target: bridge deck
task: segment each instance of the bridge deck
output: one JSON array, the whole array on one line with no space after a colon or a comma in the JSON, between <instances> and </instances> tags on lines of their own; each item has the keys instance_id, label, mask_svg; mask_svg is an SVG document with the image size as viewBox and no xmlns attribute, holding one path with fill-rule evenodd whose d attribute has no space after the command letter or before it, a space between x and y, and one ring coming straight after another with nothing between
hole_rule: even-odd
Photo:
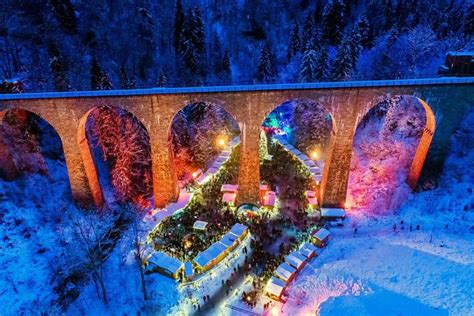
<instances>
[{"instance_id":1,"label":"bridge deck","mask_svg":"<svg viewBox=\"0 0 474 316\"><path fill-rule=\"evenodd\" d=\"M148 95L161 94L180 94L203 93L234 92L259 91L295 90L316 89L364 88L377 87L404 86L437 85L474 84L474 77L446 77L444 78L407 79L401 80L383 80L361 81L333 82L307 83L283 84L234 85L230 86L185 87L181 88L155 88L141 89L119 90L78 91L58 92L25 93L21 94L0 94L0 100L38 99L59 98L94 97L127 96Z\"/></svg>"}]
</instances>

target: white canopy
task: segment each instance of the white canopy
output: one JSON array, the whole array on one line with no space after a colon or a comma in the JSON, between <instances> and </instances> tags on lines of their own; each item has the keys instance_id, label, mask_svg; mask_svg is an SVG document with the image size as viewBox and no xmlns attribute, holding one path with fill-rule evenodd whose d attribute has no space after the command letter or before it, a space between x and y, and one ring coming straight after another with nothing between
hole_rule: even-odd
<instances>
[{"instance_id":1,"label":"white canopy","mask_svg":"<svg viewBox=\"0 0 474 316\"><path fill-rule=\"evenodd\" d=\"M285 259L285 261L297 270L299 270L303 267L306 262L306 257L295 251L286 256Z\"/></svg>"},{"instance_id":2,"label":"white canopy","mask_svg":"<svg viewBox=\"0 0 474 316\"><path fill-rule=\"evenodd\" d=\"M277 277L285 282L287 282L292 279L295 273L296 273L296 269L291 266L286 262L283 262L283 263L279 265L274 274Z\"/></svg>"},{"instance_id":3,"label":"white canopy","mask_svg":"<svg viewBox=\"0 0 474 316\"><path fill-rule=\"evenodd\" d=\"M223 202L226 203L235 203L236 198L237 194L232 192L225 192L223 195Z\"/></svg>"},{"instance_id":4,"label":"white canopy","mask_svg":"<svg viewBox=\"0 0 474 316\"><path fill-rule=\"evenodd\" d=\"M321 211L321 216L324 217L335 217L344 218L346 215L345 210L341 208L322 208Z\"/></svg>"},{"instance_id":5,"label":"white canopy","mask_svg":"<svg viewBox=\"0 0 474 316\"><path fill-rule=\"evenodd\" d=\"M307 258L309 258L315 255L316 253L316 247L310 243L308 242L307 242L303 244L298 252Z\"/></svg>"},{"instance_id":6,"label":"white canopy","mask_svg":"<svg viewBox=\"0 0 474 316\"><path fill-rule=\"evenodd\" d=\"M274 296L280 298L285 288L286 284L281 280L275 277L272 277L267 284L265 290L265 292L270 294Z\"/></svg>"},{"instance_id":7,"label":"white canopy","mask_svg":"<svg viewBox=\"0 0 474 316\"><path fill-rule=\"evenodd\" d=\"M221 242L217 242L213 244L208 248L197 255L193 260L193 261L201 267L204 267L214 260L218 258L223 252L227 250L227 246L226 248Z\"/></svg>"},{"instance_id":8,"label":"white canopy","mask_svg":"<svg viewBox=\"0 0 474 316\"><path fill-rule=\"evenodd\" d=\"M273 207L275 204L276 196L274 191L267 191L264 196L262 205L265 206L269 206Z\"/></svg>"},{"instance_id":9,"label":"white canopy","mask_svg":"<svg viewBox=\"0 0 474 316\"><path fill-rule=\"evenodd\" d=\"M312 236L312 237L316 238L321 241L322 241L329 237L330 233L327 229L323 228L322 228L317 231L315 231L311 234Z\"/></svg>"},{"instance_id":10,"label":"white canopy","mask_svg":"<svg viewBox=\"0 0 474 316\"><path fill-rule=\"evenodd\" d=\"M182 268L183 264L181 261L162 252L155 252L148 260L149 263L169 272L169 273L173 275L175 274Z\"/></svg>"},{"instance_id":11,"label":"white canopy","mask_svg":"<svg viewBox=\"0 0 474 316\"><path fill-rule=\"evenodd\" d=\"M193 225L193 229L201 230L205 230L208 224L208 222L204 221L197 220Z\"/></svg>"},{"instance_id":12,"label":"white canopy","mask_svg":"<svg viewBox=\"0 0 474 316\"><path fill-rule=\"evenodd\" d=\"M238 189L238 185L228 184L223 184L221 187L221 192L237 192Z\"/></svg>"}]
</instances>

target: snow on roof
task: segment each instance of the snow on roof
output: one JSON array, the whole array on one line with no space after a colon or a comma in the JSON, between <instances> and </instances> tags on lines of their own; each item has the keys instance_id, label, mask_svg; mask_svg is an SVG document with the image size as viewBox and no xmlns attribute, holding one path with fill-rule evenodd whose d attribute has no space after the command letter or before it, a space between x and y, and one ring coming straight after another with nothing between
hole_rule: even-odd
<instances>
[{"instance_id":1,"label":"snow on roof","mask_svg":"<svg viewBox=\"0 0 474 316\"><path fill-rule=\"evenodd\" d=\"M238 188L238 185L227 184L223 184L221 187L221 192L237 192Z\"/></svg>"},{"instance_id":2,"label":"snow on roof","mask_svg":"<svg viewBox=\"0 0 474 316\"><path fill-rule=\"evenodd\" d=\"M239 223L235 223L230 230L231 231L229 232L239 237L248 229L247 226L244 225Z\"/></svg>"},{"instance_id":3,"label":"snow on roof","mask_svg":"<svg viewBox=\"0 0 474 316\"><path fill-rule=\"evenodd\" d=\"M474 58L474 51L460 51L454 52L456 51L451 51L447 53L447 55L456 56L473 56Z\"/></svg>"},{"instance_id":4,"label":"snow on roof","mask_svg":"<svg viewBox=\"0 0 474 316\"><path fill-rule=\"evenodd\" d=\"M314 166L309 168L311 173L315 174L319 174L317 175L321 174L321 170L318 166Z\"/></svg>"},{"instance_id":5,"label":"snow on roof","mask_svg":"<svg viewBox=\"0 0 474 316\"><path fill-rule=\"evenodd\" d=\"M318 202L317 198L313 197L309 197L311 198L307 198L308 204L311 205L317 205L318 203Z\"/></svg>"},{"instance_id":6,"label":"snow on roof","mask_svg":"<svg viewBox=\"0 0 474 316\"><path fill-rule=\"evenodd\" d=\"M279 265L277 269L275 271L274 275L282 280L286 282L288 282L289 278L290 280L296 272L296 269L288 264L287 262L283 262L283 263Z\"/></svg>"},{"instance_id":7,"label":"snow on roof","mask_svg":"<svg viewBox=\"0 0 474 316\"><path fill-rule=\"evenodd\" d=\"M267 284L265 290L268 293L277 297L280 297L284 290L286 285L286 283L279 279L275 277L272 277Z\"/></svg>"},{"instance_id":8,"label":"snow on roof","mask_svg":"<svg viewBox=\"0 0 474 316\"><path fill-rule=\"evenodd\" d=\"M304 193L304 194L307 198L311 198L316 196L316 192L315 191L307 190Z\"/></svg>"},{"instance_id":9,"label":"snow on roof","mask_svg":"<svg viewBox=\"0 0 474 316\"><path fill-rule=\"evenodd\" d=\"M193 229L201 230L205 230L208 224L208 222L199 220L197 220L193 225Z\"/></svg>"},{"instance_id":10,"label":"snow on roof","mask_svg":"<svg viewBox=\"0 0 474 316\"><path fill-rule=\"evenodd\" d=\"M239 144L240 142L240 136L237 136L235 137L230 141L229 146L235 146Z\"/></svg>"},{"instance_id":11,"label":"snow on roof","mask_svg":"<svg viewBox=\"0 0 474 316\"><path fill-rule=\"evenodd\" d=\"M293 267L297 269L298 270L302 268L302 267L305 263L307 258L296 251L294 251L287 256L285 257L285 261Z\"/></svg>"},{"instance_id":12,"label":"snow on roof","mask_svg":"<svg viewBox=\"0 0 474 316\"><path fill-rule=\"evenodd\" d=\"M171 274L175 274L177 272L182 268L183 264L181 261L162 252L156 252L148 259L149 263L157 266L161 268L170 272Z\"/></svg>"},{"instance_id":13,"label":"snow on roof","mask_svg":"<svg viewBox=\"0 0 474 316\"><path fill-rule=\"evenodd\" d=\"M324 217L345 217L346 214L344 209L340 208L322 208L321 211L321 216Z\"/></svg>"},{"instance_id":14,"label":"snow on roof","mask_svg":"<svg viewBox=\"0 0 474 316\"><path fill-rule=\"evenodd\" d=\"M194 274L194 270L191 262L189 261L187 261L184 265L184 267L185 277L188 278Z\"/></svg>"},{"instance_id":15,"label":"snow on roof","mask_svg":"<svg viewBox=\"0 0 474 316\"><path fill-rule=\"evenodd\" d=\"M237 236L229 232L222 237L220 241L222 244L228 248L229 248L234 245L237 240Z\"/></svg>"},{"instance_id":16,"label":"snow on roof","mask_svg":"<svg viewBox=\"0 0 474 316\"><path fill-rule=\"evenodd\" d=\"M268 185L264 184L260 184L260 191L265 191L269 190L269 189Z\"/></svg>"},{"instance_id":17,"label":"snow on roof","mask_svg":"<svg viewBox=\"0 0 474 316\"><path fill-rule=\"evenodd\" d=\"M322 175L318 174L317 174L313 176L314 181L319 182L321 181L322 177Z\"/></svg>"},{"instance_id":18,"label":"snow on roof","mask_svg":"<svg viewBox=\"0 0 474 316\"><path fill-rule=\"evenodd\" d=\"M227 249L221 242L217 242L215 243L214 243L205 250L198 254L193 260L195 263L202 267L204 267L212 261L214 260L222 254L222 252L226 251Z\"/></svg>"},{"instance_id":19,"label":"snow on roof","mask_svg":"<svg viewBox=\"0 0 474 316\"><path fill-rule=\"evenodd\" d=\"M212 167L208 169L206 173L208 173L212 175L213 175L218 172L218 170L219 168L214 166L210 166Z\"/></svg>"},{"instance_id":20,"label":"snow on roof","mask_svg":"<svg viewBox=\"0 0 474 316\"><path fill-rule=\"evenodd\" d=\"M309 159L307 159L303 161L305 165L311 168L311 167L315 167L316 165L316 163L312 160L308 158Z\"/></svg>"},{"instance_id":21,"label":"snow on roof","mask_svg":"<svg viewBox=\"0 0 474 316\"><path fill-rule=\"evenodd\" d=\"M303 244L298 252L307 258L311 257L314 254L316 254L316 247L310 243L308 242L307 242Z\"/></svg>"},{"instance_id":22,"label":"snow on roof","mask_svg":"<svg viewBox=\"0 0 474 316\"><path fill-rule=\"evenodd\" d=\"M262 205L265 206L274 206L275 204L275 202L276 196L274 191L267 191L264 196Z\"/></svg>"},{"instance_id":23,"label":"snow on roof","mask_svg":"<svg viewBox=\"0 0 474 316\"><path fill-rule=\"evenodd\" d=\"M223 195L223 202L226 203L235 203L236 198L237 194L232 192L225 192Z\"/></svg>"},{"instance_id":24,"label":"snow on roof","mask_svg":"<svg viewBox=\"0 0 474 316\"><path fill-rule=\"evenodd\" d=\"M317 238L317 239L322 241L329 237L330 233L327 229L323 228L320 229L316 231L316 230L311 233L312 237Z\"/></svg>"}]
</instances>

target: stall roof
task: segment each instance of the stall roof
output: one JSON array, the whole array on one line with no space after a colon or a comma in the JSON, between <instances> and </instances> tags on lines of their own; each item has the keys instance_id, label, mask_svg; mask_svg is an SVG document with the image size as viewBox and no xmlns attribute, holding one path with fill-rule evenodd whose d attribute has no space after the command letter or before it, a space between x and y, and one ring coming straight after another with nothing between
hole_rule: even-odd
<instances>
[{"instance_id":1,"label":"stall roof","mask_svg":"<svg viewBox=\"0 0 474 316\"><path fill-rule=\"evenodd\" d=\"M321 211L321 216L324 217L337 217L344 218L346 215L345 210L341 208L322 208Z\"/></svg>"},{"instance_id":2,"label":"stall roof","mask_svg":"<svg viewBox=\"0 0 474 316\"><path fill-rule=\"evenodd\" d=\"M308 204L311 205L317 205L318 203L317 198L311 197L309 198L307 198Z\"/></svg>"},{"instance_id":3,"label":"stall roof","mask_svg":"<svg viewBox=\"0 0 474 316\"><path fill-rule=\"evenodd\" d=\"M316 247L310 243L309 242L305 242L301 247L299 251L300 253L301 254L307 258L311 257L314 254L316 254Z\"/></svg>"},{"instance_id":4,"label":"stall roof","mask_svg":"<svg viewBox=\"0 0 474 316\"><path fill-rule=\"evenodd\" d=\"M148 260L150 263L155 265L170 272L171 274L175 274L177 272L182 268L183 264L181 261L162 252L155 252Z\"/></svg>"},{"instance_id":5,"label":"stall roof","mask_svg":"<svg viewBox=\"0 0 474 316\"><path fill-rule=\"evenodd\" d=\"M262 205L265 206L274 206L275 204L276 196L274 191L267 191L264 196Z\"/></svg>"},{"instance_id":6,"label":"stall roof","mask_svg":"<svg viewBox=\"0 0 474 316\"><path fill-rule=\"evenodd\" d=\"M191 262L189 261L187 261L184 265L185 277L188 278L190 277L194 274L194 270Z\"/></svg>"},{"instance_id":7,"label":"stall roof","mask_svg":"<svg viewBox=\"0 0 474 316\"><path fill-rule=\"evenodd\" d=\"M286 285L283 281L275 277L272 277L267 284L265 290L268 293L277 297L281 297Z\"/></svg>"},{"instance_id":8,"label":"stall roof","mask_svg":"<svg viewBox=\"0 0 474 316\"><path fill-rule=\"evenodd\" d=\"M315 167L316 165L316 163L312 160L308 158L309 159L307 159L303 162L309 167Z\"/></svg>"},{"instance_id":9,"label":"stall roof","mask_svg":"<svg viewBox=\"0 0 474 316\"><path fill-rule=\"evenodd\" d=\"M236 198L237 194L232 192L225 192L223 195L223 202L228 203L235 203Z\"/></svg>"},{"instance_id":10,"label":"stall roof","mask_svg":"<svg viewBox=\"0 0 474 316\"><path fill-rule=\"evenodd\" d=\"M276 276L286 282L293 277L296 272L296 269L291 266L286 262L283 262L283 263L279 265L274 274Z\"/></svg>"},{"instance_id":11,"label":"stall roof","mask_svg":"<svg viewBox=\"0 0 474 316\"><path fill-rule=\"evenodd\" d=\"M233 245L234 245L237 240L237 236L229 232L222 237L220 241L222 244L228 248L229 248Z\"/></svg>"},{"instance_id":12,"label":"stall roof","mask_svg":"<svg viewBox=\"0 0 474 316\"><path fill-rule=\"evenodd\" d=\"M237 192L238 189L238 185L228 184L223 184L221 187L221 192Z\"/></svg>"},{"instance_id":13,"label":"stall roof","mask_svg":"<svg viewBox=\"0 0 474 316\"><path fill-rule=\"evenodd\" d=\"M231 231L229 232L239 237L248 229L247 226L244 225L239 223L235 223L230 230Z\"/></svg>"},{"instance_id":14,"label":"stall roof","mask_svg":"<svg viewBox=\"0 0 474 316\"><path fill-rule=\"evenodd\" d=\"M215 243L214 243L209 247L205 250L198 254L193 260L197 264L202 267L206 266L208 263L214 260L223 252L228 249L222 244L223 243L217 242Z\"/></svg>"},{"instance_id":15,"label":"stall roof","mask_svg":"<svg viewBox=\"0 0 474 316\"><path fill-rule=\"evenodd\" d=\"M304 193L307 198L312 198L316 196L316 192L314 191L308 190L307 189Z\"/></svg>"},{"instance_id":16,"label":"stall roof","mask_svg":"<svg viewBox=\"0 0 474 316\"><path fill-rule=\"evenodd\" d=\"M285 257L285 261L292 266L298 270L300 270L305 263L307 258L296 251L294 251L287 256Z\"/></svg>"},{"instance_id":17,"label":"stall roof","mask_svg":"<svg viewBox=\"0 0 474 316\"><path fill-rule=\"evenodd\" d=\"M208 222L199 220L197 220L193 225L193 229L201 230L205 230L208 224Z\"/></svg>"},{"instance_id":18,"label":"stall roof","mask_svg":"<svg viewBox=\"0 0 474 316\"><path fill-rule=\"evenodd\" d=\"M312 237L314 237L322 241L323 240L325 240L328 236L329 238L330 233L327 229L323 228L320 229L311 233Z\"/></svg>"},{"instance_id":19,"label":"stall roof","mask_svg":"<svg viewBox=\"0 0 474 316\"><path fill-rule=\"evenodd\" d=\"M266 184L260 184L260 191L268 191L269 189L268 185Z\"/></svg>"}]
</instances>

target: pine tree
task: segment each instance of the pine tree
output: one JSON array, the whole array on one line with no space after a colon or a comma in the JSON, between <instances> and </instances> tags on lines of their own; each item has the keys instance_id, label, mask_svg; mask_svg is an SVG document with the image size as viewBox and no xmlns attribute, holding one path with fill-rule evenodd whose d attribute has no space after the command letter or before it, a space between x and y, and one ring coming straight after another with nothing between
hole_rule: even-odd
<instances>
[{"instance_id":1,"label":"pine tree","mask_svg":"<svg viewBox=\"0 0 474 316\"><path fill-rule=\"evenodd\" d=\"M328 43L333 45L339 43L341 39L341 35L345 24L345 18L346 18L344 14L345 10L345 3L341 0L329 0L326 4L324 8L322 17L323 27L323 37Z\"/></svg>"},{"instance_id":2,"label":"pine tree","mask_svg":"<svg viewBox=\"0 0 474 316\"><path fill-rule=\"evenodd\" d=\"M53 77L55 89L57 91L66 91L71 89L66 77L66 70L64 64L63 58L57 46L53 44L50 48L51 53L52 57L49 64Z\"/></svg>"},{"instance_id":3,"label":"pine tree","mask_svg":"<svg viewBox=\"0 0 474 316\"><path fill-rule=\"evenodd\" d=\"M318 57L316 51L312 49L308 49L310 50L305 51L302 62L300 68L300 74L299 74L301 83L302 82L315 82L316 80L317 66L317 59Z\"/></svg>"},{"instance_id":4,"label":"pine tree","mask_svg":"<svg viewBox=\"0 0 474 316\"><path fill-rule=\"evenodd\" d=\"M176 0L175 7L174 31L173 29L174 36L174 47L176 52L180 52L181 51L180 47L181 43L181 35L182 37L185 21L185 17L181 0Z\"/></svg>"},{"instance_id":5,"label":"pine tree","mask_svg":"<svg viewBox=\"0 0 474 316\"><path fill-rule=\"evenodd\" d=\"M136 88L136 84L134 80L131 78L129 76L124 66L122 65L119 72L120 88L123 89L134 89Z\"/></svg>"},{"instance_id":6,"label":"pine tree","mask_svg":"<svg viewBox=\"0 0 474 316\"><path fill-rule=\"evenodd\" d=\"M289 47L288 45L287 60L289 61L296 55L301 51L301 41L299 31L299 27L297 23L296 22L290 38Z\"/></svg>"},{"instance_id":7,"label":"pine tree","mask_svg":"<svg viewBox=\"0 0 474 316\"><path fill-rule=\"evenodd\" d=\"M231 76L232 78L231 69L231 63L228 51L226 50L222 59L221 65L220 68L220 72L223 83L227 84L231 83Z\"/></svg>"},{"instance_id":8,"label":"pine tree","mask_svg":"<svg viewBox=\"0 0 474 316\"><path fill-rule=\"evenodd\" d=\"M388 0L385 5L385 9L384 14L385 15L384 30L388 30L392 28L393 28L395 20L394 15L395 14L394 11L393 7L392 0Z\"/></svg>"},{"instance_id":9,"label":"pine tree","mask_svg":"<svg viewBox=\"0 0 474 316\"><path fill-rule=\"evenodd\" d=\"M329 54L326 46L323 46L319 52L317 59L315 77L316 81L321 81L328 78L329 76Z\"/></svg>"},{"instance_id":10,"label":"pine tree","mask_svg":"<svg viewBox=\"0 0 474 316\"><path fill-rule=\"evenodd\" d=\"M162 71L160 71L160 73L158 77L157 84L158 87L166 87L167 83L167 78L164 72Z\"/></svg>"},{"instance_id":11,"label":"pine tree","mask_svg":"<svg viewBox=\"0 0 474 316\"><path fill-rule=\"evenodd\" d=\"M466 21L464 27L464 33L466 37L470 37L470 36L474 35L474 4L471 4L466 15Z\"/></svg>"},{"instance_id":12,"label":"pine tree","mask_svg":"<svg viewBox=\"0 0 474 316\"><path fill-rule=\"evenodd\" d=\"M196 50L197 50L199 54L204 54L205 42L204 25L202 19L200 8L197 6L195 6L190 17L191 21L191 29L192 27L190 34Z\"/></svg>"},{"instance_id":13,"label":"pine tree","mask_svg":"<svg viewBox=\"0 0 474 316\"><path fill-rule=\"evenodd\" d=\"M91 66L90 74L91 76L91 88L94 90L109 90L113 88L113 87L112 83L108 74L102 70L100 65L95 55L94 55L92 59Z\"/></svg>"},{"instance_id":14,"label":"pine tree","mask_svg":"<svg viewBox=\"0 0 474 316\"><path fill-rule=\"evenodd\" d=\"M77 21L74 7L69 0L49 0L49 3L55 16L63 30L68 33L72 35L77 34Z\"/></svg>"},{"instance_id":15,"label":"pine tree","mask_svg":"<svg viewBox=\"0 0 474 316\"><path fill-rule=\"evenodd\" d=\"M311 40L313 36L314 28L315 28L314 23L313 17L309 14L308 16L303 27L303 30L301 42L301 50L304 51L308 48L308 44Z\"/></svg>"},{"instance_id":16,"label":"pine tree","mask_svg":"<svg viewBox=\"0 0 474 316\"><path fill-rule=\"evenodd\" d=\"M337 80L341 80L341 81L349 79L351 75L353 68L353 62L354 58L352 54L352 45L349 37L345 36L339 47L337 55L335 59L334 64L331 75L332 79Z\"/></svg>"},{"instance_id":17,"label":"pine tree","mask_svg":"<svg viewBox=\"0 0 474 316\"><path fill-rule=\"evenodd\" d=\"M368 48L372 45L371 41L372 39L370 38L371 32L371 27L367 18L365 14L361 14L363 15L360 15L353 28L353 32L359 37L359 42L363 48Z\"/></svg>"},{"instance_id":18,"label":"pine tree","mask_svg":"<svg viewBox=\"0 0 474 316\"><path fill-rule=\"evenodd\" d=\"M259 62L255 76L256 82L263 83L269 83L273 82L277 74L274 55L268 43L263 46L260 56Z\"/></svg>"}]
</instances>

